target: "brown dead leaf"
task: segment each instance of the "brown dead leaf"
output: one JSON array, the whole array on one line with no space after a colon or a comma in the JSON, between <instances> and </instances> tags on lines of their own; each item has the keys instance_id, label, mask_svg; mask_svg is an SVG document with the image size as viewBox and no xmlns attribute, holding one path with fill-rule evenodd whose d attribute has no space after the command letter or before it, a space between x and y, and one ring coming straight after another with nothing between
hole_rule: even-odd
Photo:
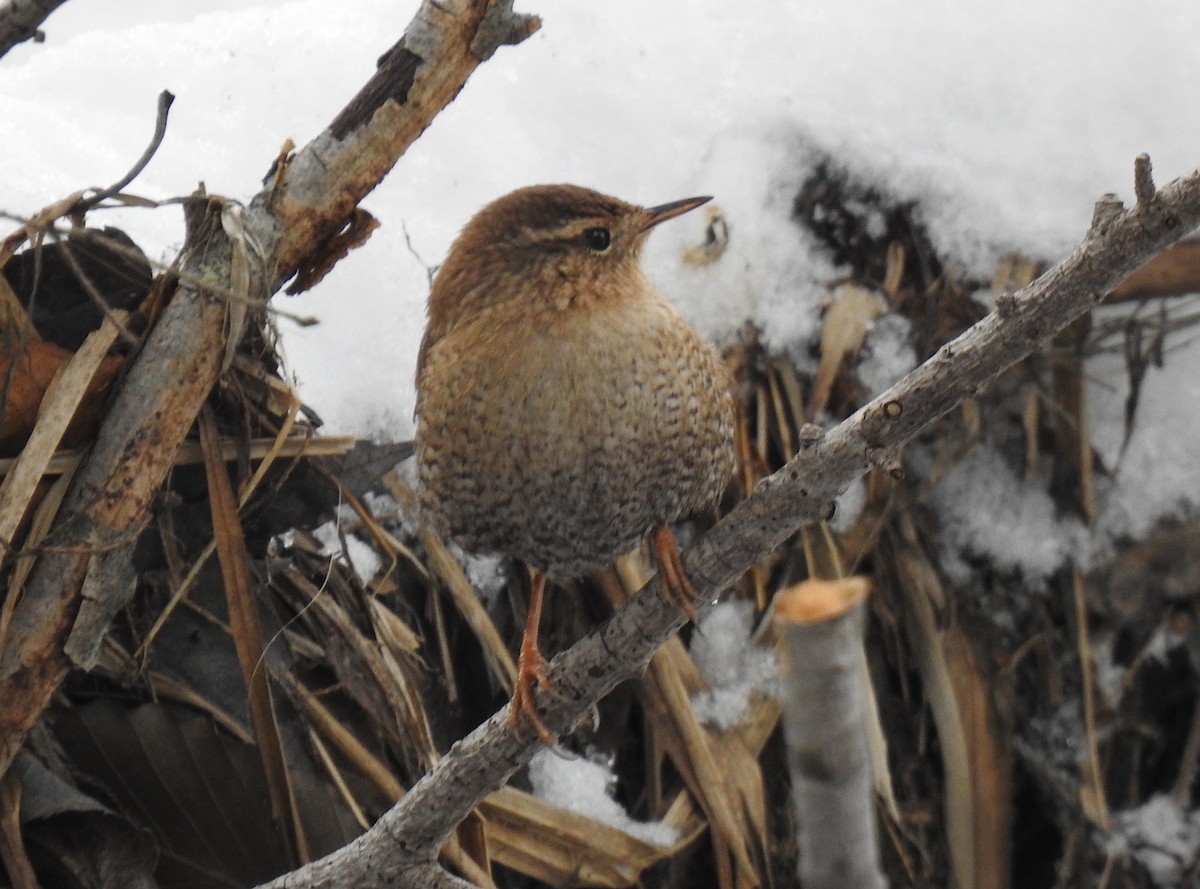
<instances>
[{"instance_id":1,"label":"brown dead leaf","mask_svg":"<svg viewBox=\"0 0 1200 889\"><path fill-rule=\"evenodd\" d=\"M637 885L641 874L645 869L672 856L681 848L662 848L633 837L618 829L566 810L512 787L504 787L483 801L479 810L484 815L491 854L497 862L553 885L580 885L617 888Z\"/></svg>"},{"instance_id":2,"label":"brown dead leaf","mask_svg":"<svg viewBox=\"0 0 1200 889\"><path fill-rule=\"evenodd\" d=\"M670 639L653 656L641 684L644 708L656 741L668 755L708 819L715 855L719 885L724 889L761 885L758 862L764 861L767 841L763 777L754 753L746 749L736 734L722 735L709 730L699 723L691 704L691 695L707 686L678 637ZM626 597L644 584L645 578L637 559L625 556L616 563Z\"/></svg>"},{"instance_id":3,"label":"brown dead leaf","mask_svg":"<svg viewBox=\"0 0 1200 889\"><path fill-rule=\"evenodd\" d=\"M40 338L27 312L4 275L0 275L0 330L3 336L17 343L27 343Z\"/></svg>"},{"instance_id":4,"label":"brown dead leaf","mask_svg":"<svg viewBox=\"0 0 1200 889\"><path fill-rule=\"evenodd\" d=\"M34 342L14 356L11 352L0 356L0 379L7 384L0 396L0 456L13 456L22 449L36 422L43 397L55 374L70 360L72 353L48 343ZM100 412L109 390L123 363L123 357L110 356L103 359L80 403L78 411L63 433L60 443L61 447L75 447L89 440L94 434L100 420Z\"/></svg>"},{"instance_id":5,"label":"brown dead leaf","mask_svg":"<svg viewBox=\"0 0 1200 889\"><path fill-rule=\"evenodd\" d=\"M19 459L0 484L0 540L11 541L19 522L26 512L36 487L43 477L46 467L69 428L81 405L96 388L95 383L104 366L106 353L117 334L117 326L106 320L99 330L90 335L78 352L73 354L44 343L34 343L33 346L47 347L61 353L62 363L56 365L50 379L36 393L36 426L30 432ZM33 379L18 372L14 389ZM0 375L4 370L0 358Z\"/></svg>"},{"instance_id":6,"label":"brown dead leaf","mask_svg":"<svg viewBox=\"0 0 1200 889\"><path fill-rule=\"evenodd\" d=\"M945 614L946 594L936 570L916 546L895 551L897 577L908 612L905 623L938 732L946 789L944 805L948 852L955 885L989 889L1006 889L1010 886L1011 832L996 825L1006 825L1012 800L1012 762L1006 734L999 729L990 680L964 629Z\"/></svg>"}]
</instances>

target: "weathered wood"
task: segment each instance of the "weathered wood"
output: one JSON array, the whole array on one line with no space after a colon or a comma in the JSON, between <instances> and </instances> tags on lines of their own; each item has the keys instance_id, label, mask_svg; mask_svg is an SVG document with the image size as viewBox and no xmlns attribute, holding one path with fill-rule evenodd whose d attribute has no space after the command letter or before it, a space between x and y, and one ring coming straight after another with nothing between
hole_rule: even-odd
<instances>
[{"instance_id":1,"label":"weathered wood","mask_svg":"<svg viewBox=\"0 0 1200 889\"><path fill-rule=\"evenodd\" d=\"M425 1L398 44L380 59L377 72L325 131L287 162L280 185L263 190L250 205L247 225L256 232L264 230L278 232L278 246L274 253L276 285L292 276L308 255L348 224L360 200L376 185L432 121L437 112L455 98L474 69L503 43L518 43L541 26L537 17L514 14L511 0L460 0L437 3ZM507 29L496 27L497 20L509 23Z\"/></svg>"},{"instance_id":2,"label":"weathered wood","mask_svg":"<svg viewBox=\"0 0 1200 889\"><path fill-rule=\"evenodd\" d=\"M327 237L340 230L357 205L459 90L479 63L501 42L513 42L537 29L537 18L515 15L504 0L424 2L400 42L415 59L412 70L400 75L386 66L350 105L361 110L338 118L340 137L328 130L299 152L254 200L237 222L245 236L230 237L235 221L225 201L196 198L190 205L191 226L180 263L180 284L121 385L89 456L79 469L13 613L7 645L0 655L0 773L7 767L73 664L63 648L76 620L85 581L92 566L113 577L113 552L129 547L147 521L152 502L197 414L216 382L227 341L228 300L235 248L250 260L248 292L264 298L275 291ZM391 82L398 76L411 79L404 90L373 91L377 81ZM74 639L74 650L91 650L90 639ZM120 595L124 590L97 590L94 581L88 590L100 595ZM105 632L103 621L90 627L92 635ZM508 29L495 27L497 20L510 22Z\"/></svg>"},{"instance_id":3,"label":"weathered wood","mask_svg":"<svg viewBox=\"0 0 1200 889\"><path fill-rule=\"evenodd\" d=\"M15 46L30 39L39 39L40 26L53 11L63 4L67 0L9 0L0 7L0 58Z\"/></svg>"}]
</instances>

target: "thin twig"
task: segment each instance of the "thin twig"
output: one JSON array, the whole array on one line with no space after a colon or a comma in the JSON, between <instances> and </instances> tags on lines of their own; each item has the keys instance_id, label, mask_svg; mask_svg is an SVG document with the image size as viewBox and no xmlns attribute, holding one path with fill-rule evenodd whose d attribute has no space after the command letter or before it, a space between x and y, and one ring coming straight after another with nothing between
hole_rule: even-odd
<instances>
[{"instance_id":1,"label":"thin twig","mask_svg":"<svg viewBox=\"0 0 1200 889\"><path fill-rule=\"evenodd\" d=\"M1192 797L1192 789L1196 780L1198 764L1200 760L1200 706L1193 706L1193 716L1181 758L1179 770L1172 794L1172 798L1181 811L1187 808ZM1193 608L1193 616L1197 610Z\"/></svg>"},{"instance_id":2,"label":"thin twig","mask_svg":"<svg viewBox=\"0 0 1200 889\"><path fill-rule=\"evenodd\" d=\"M426 272L427 282L431 287L438 265L429 265L420 255L413 242L405 221L401 219L401 230L405 240L406 248L409 253Z\"/></svg>"},{"instance_id":3,"label":"thin twig","mask_svg":"<svg viewBox=\"0 0 1200 889\"><path fill-rule=\"evenodd\" d=\"M141 156L124 176L112 185L88 197L79 199L68 211L68 215L84 213L93 208L104 200L118 194L142 172L159 148L165 135L169 111L175 97L169 90L163 90L158 97L155 129L151 141Z\"/></svg>"},{"instance_id":4,"label":"thin twig","mask_svg":"<svg viewBox=\"0 0 1200 889\"><path fill-rule=\"evenodd\" d=\"M1080 766L1081 778L1081 803L1084 813L1105 832L1111 830L1111 823L1108 803L1103 784L1096 718L1096 686L1095 671L1082 574L1076 569L1072 577L1072 584L1076 626L1077 648L1080 665L1083 696L1085 756L1081 758Z\"/></svg>"}]
</instances>

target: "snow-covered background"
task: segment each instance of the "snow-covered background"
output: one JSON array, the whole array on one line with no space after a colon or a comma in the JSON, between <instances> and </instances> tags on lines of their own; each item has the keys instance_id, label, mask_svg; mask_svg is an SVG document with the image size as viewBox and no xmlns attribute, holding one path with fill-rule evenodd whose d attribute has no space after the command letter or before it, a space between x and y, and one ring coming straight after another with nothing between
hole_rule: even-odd
<instances>
[{"instance_id":1,"label":"snow-covered background","mask_svg":"<svg viewBox=\"0 0 1200 889\"><path fill-rule=\"evenodd\" d=\"M428 268L440 262L455 231L483 203L512 188L533 182L576 181L645 204L710 193L730 224L731 245L720 261L698 270L679 261L682 247L701 241L702 211L664 226L651 240L647 258L653 277L705 333L727 340L748 317L762 325L771 344L801 355L818 322L817 308L835 269L789 219L791 196L816 159L826 156L899 197L916 199L940 251L960 271L987 279L999 254L1012 249L1054 261L1082 236L1095 198L1111 190L1129 199L1133 156L1150 152L1160 183L1200 166L1200 6L1193 0L1163 0L1147 6L1112 0L905 2L730 3L725 0L613 0L603 3L522 0L519 9L542 15L545 27L524 45L498 51L365 204L384 226L311 294L278 303L322 322L306 330L282 321L287 357L306 399L334 431L398 438L412 434L414 353L421 334ZM73 0L49 18L46 45L24 44L0 62L0 211L25 215L76 189L111 182L139 155L151 131L156 95L165 87L177 94L165 143L133 190L154 198L186 194L202 179L210 191L248 200L285 138L302 144L322 129L373 70L375 59L396 41L417 5L415 0L282 0L256 4L206 0ZM1171 352L1165 370L1150 370L1135 437L1119 462L1120 485L1103 500L1105 534L1138 533L1159 517L1200 501L1200 350ZM1041 540L1039 572L1074 550L1079 528L1056 526L1052 510L1005 503L1021 486L997 482L981 493L956 489L946 504L985 502ZM1094 363L1093 437L1112 466L1118 462L1125 383L1119 360ZM102 222L124 226L153 256L168 259L183 238L179 209L110 213Z\"/></svg>"},{"instance_id":2,"label":"snow-covered background","mask_svg":"<svg viewBox=\"0 0 1200 889\"><path fill-rule=\"evenodd\" d=\"M732 3L727 0L609 0L603 3L519 0L519 9L543 15L543 31L489 60L365 204L384 226L313 292L278 304L322 322L304 330L281 319L286 354L306 399L335 431L397 439L412 435L413 375L429 269L441 261L453 235L477 207L514 187L535 182L573 181L646 204L711 193L730 227L730 247L718 262L698 269L680 262L681 251L702 238L703 212L667 224L651 239L647 260L652 276L705 334L727 341L748 318L762 326L771 345L802 357L819 323L819 304L837 270L789 218L795 189L822 156L918 206L943 258L972 278L988 279L1000 254L1014 250L1053 262L1081 238L1097 196L1112 190L1130 199L1133 157L1149 152L1160 184L1200 165L1200 4L1190 0L1134 4L1120 0L994 0ZM151 132L157 93L166 87L176 94L166 141L132 190L155 199L187 194L202 180L210 192L248 200L286 138L302 144L325 127L401 34L417 0L272 0L71 0L46 22L47 44L20 46L0 63L0 212L22 217L79 188L111 183L139 156ZM1101 518L1094 529L1058 515L1043 485L1019 479L999 453L981 446L945 478L931 500L942 518L945 568L966 570L965 555L1038 581L1071 559L1086 563L1122 536L1140 537L1157 521L1200 505L1200 346L1176 347L1145 380L1136 432L1122 453L1126 373L1118 356L1090 364L1091 437L1115 477L1101 492ZM714 688L697 706L713 722L735 721L746 692L772 673L769 654L744 645L750 618L733 603L713 610L696 653ZM546 754L533 771L544 796L585 803L593 816L665 843L660 825L634 825L607 800L609 772L598 762L559 776L561 761ZM107 214L97 223L122 225L154 258L170 260L183 238L178 206ZM1147 815L1124 829L1130 837L1171 832ZM875 343L875 358L902 353L894 339Z\"/></svg>"}]
</instances>

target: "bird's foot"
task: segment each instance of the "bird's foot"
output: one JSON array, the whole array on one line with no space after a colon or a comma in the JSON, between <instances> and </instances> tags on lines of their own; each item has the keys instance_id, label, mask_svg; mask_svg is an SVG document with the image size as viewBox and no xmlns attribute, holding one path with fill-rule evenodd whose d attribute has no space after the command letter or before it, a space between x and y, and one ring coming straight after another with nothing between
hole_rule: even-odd
<instances>
[{"instance_id":1,"label":"bird's foot","mask_svg":"<svg viewBox=\"0 0 1200 889\"><path fill-rule=\"evenodd\" d=\"M518 660L518 670L509 712L509 724L516 729L523 720L534 730L541 741L548 746L555 746L557 739L545 725L537 709L534 699L534 685L545 691L553 689L547 674L548 663L535 644L528 644L527 638L522 644Z\"/></svg>"},{"instance_id":2,"label":"bird's foot","mask_svg":"<svg viewBox=\"0 0 1200 889\"><path fill-rule=\"evenodd\" d=\"M698 612L696 607L697 593L686 574L676 539L672 531L665 525L661 525L654 529L651 540L651 549L660 575L663 595L671 602L681 609L693 623L698 623Z\"/></svg>"}]
</instances>

